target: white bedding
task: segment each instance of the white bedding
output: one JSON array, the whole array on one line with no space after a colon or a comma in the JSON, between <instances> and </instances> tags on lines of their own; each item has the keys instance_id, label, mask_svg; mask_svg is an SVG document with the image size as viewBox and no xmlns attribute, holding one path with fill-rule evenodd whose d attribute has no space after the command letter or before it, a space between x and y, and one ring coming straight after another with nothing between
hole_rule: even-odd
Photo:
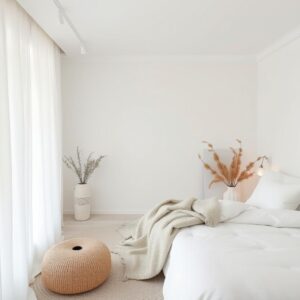
<instances>
[{"instance_id":1,"label":"white bedding","mask_svg":"<svg viewBox=\"0 0 300 300\"><path fill-rule=\"evenodd\" d=\"M163 291L165 300L295 300L300 300L300 211L252 209L247 210L237 217L225 223L221 223L215 227L210 227L202 225L192 227L181 230L174 240L164 271L166 277ZM261 224L271 225L266 226Z\"/></svg>"}]
</instances>

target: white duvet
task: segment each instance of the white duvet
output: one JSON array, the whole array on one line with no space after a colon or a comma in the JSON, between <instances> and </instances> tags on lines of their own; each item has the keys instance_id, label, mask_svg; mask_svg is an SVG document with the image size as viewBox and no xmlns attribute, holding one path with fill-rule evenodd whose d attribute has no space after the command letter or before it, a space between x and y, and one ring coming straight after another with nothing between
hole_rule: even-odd
<instances>
[{"instance_id":1,"label":"white duvet","mask_svg":"<svg viewBox=\"0 0 300 300\"><path fill-rule=\"evenodd\" d=\"M166 277L163 291L165 300L300 300L300 211L259 209L239 204L235 207L229 205L227 209L223 209L222 218L224 222L214 227L210 227L203 225L196 226L184 229L179 232L174 241L164 271ZM232 209L236 209L238 216L226 221L226 214L232 214Z\"/></svg>"}]
</instances>

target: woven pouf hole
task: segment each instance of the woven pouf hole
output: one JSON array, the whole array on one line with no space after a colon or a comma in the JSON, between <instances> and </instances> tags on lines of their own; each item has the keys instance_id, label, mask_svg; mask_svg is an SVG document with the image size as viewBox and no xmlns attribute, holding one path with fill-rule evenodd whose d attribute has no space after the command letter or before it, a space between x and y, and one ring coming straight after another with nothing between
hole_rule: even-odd
<instances>
[{"instance_id":1,"label":"woven pouf hole","mask_svg":"<svg viewBox=\"0 0 300 300\"><path fill-rule=\"evenodd\" d=\"M81 250L83 248L80 246L74 246L72 249L72 250L77 251Z\"/></svg>"}]
</instances>

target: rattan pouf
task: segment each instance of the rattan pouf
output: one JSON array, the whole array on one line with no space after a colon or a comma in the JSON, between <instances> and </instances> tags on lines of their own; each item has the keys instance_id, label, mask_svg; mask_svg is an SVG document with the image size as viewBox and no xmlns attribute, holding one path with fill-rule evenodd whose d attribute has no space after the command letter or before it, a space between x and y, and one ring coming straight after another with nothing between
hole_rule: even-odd
<instances>
[{"instance_id":1,"label":"rattan pouf","mask_svg":"<svg viewBox=\"0 0 300 300\"><path fill-rule=\"evenodd\" d=\"M61 242L48 250L44 257L42 267L42 280L44 285L51 291L61 294L75 294L85 292L95 288L104 282L109 276L111 268L111 257L109 249L101 241L88 238L76 238Z\"/></svg>"}]
</instances>

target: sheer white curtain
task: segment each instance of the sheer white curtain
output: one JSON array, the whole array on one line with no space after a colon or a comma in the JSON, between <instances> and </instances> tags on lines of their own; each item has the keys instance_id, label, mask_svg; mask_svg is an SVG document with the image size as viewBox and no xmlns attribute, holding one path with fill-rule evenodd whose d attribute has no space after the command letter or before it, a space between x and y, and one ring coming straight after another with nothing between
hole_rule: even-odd
<instances>
[{"instance_id":1,"label":"sheer white curtain","mask_svg":"<svg viewBox=\"0 0 300 300\"><path fill-rule=\"evenodd\" d=\"M7 300L19 300L28 299L33 296L32 292L29 287L29 283L38 270L44 251L61 237L61 179L60 120L59 59L60 55L59 50L53 42L18 5L14 0L0 0L0 299Z\"/></svg>"}]
</instances>

